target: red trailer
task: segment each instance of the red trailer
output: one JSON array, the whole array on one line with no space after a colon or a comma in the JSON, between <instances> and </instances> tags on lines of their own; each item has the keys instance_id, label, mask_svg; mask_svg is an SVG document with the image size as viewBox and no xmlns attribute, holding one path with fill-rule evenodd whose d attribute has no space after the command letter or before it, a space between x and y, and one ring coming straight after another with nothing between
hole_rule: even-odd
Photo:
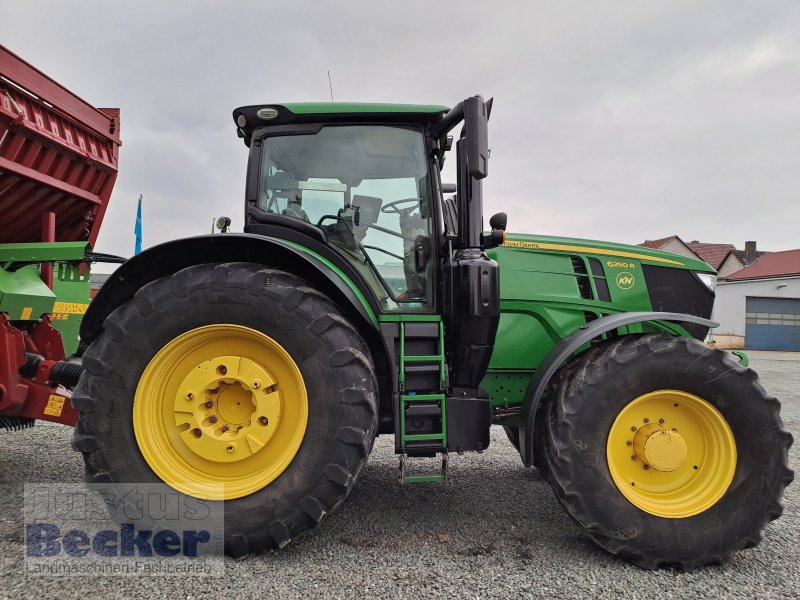
<instances>
[{"instance_id":1,"label":"red trailer","mask_svg":"<svg viewBox=\"0 0 800 600\"><path fill-rule=\"evenodd\" d=\"M4 47L0 46L0 233L0 427L12 428L25 427L38 418L74 425L75 413L71 406L69 388L76 384L81 371L79 363L69 361L67 356L77 349L80 320L89 303L89 254L97 237L117 175L120 125L118 109L97 109Z\"/></svg>"},{"instance_id":2,"label":"red trailer","mask_svg":"<svg viewBox=\"0 0 800 600\"><path fill-rule=\"evenodd\" d=\"M120 139L120 110L94 107L4 47L0 45L0 212L3 216L3 224L0 228L0 243L52 241L86 241L94 245L117 176ZM53 240L42 239L42 219L47 212L55 214L55 235Z\"/></svg>"}]
</instances>

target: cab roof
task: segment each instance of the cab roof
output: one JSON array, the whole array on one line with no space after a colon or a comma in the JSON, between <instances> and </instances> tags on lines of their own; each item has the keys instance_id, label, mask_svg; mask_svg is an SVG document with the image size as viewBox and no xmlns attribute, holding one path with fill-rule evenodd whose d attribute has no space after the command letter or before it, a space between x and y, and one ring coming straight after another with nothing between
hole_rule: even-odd
<instances>
[{"instance_id":1,"label":"cab roof","mask_svg":"<svg viewBox=\"0 0 800 600\"><path fill-rule=\"evenodd\" d=\"M286 125L317 122L382 122L432 124L438 122L449 109L447 106L436 105L370 103L323 102L310 102L306 103L279 103L255 105L240 107L233 111L233 117L239 137L243 137L248 145L254 130L261 127L276 125Z\"/></svg>"}]
</instances>

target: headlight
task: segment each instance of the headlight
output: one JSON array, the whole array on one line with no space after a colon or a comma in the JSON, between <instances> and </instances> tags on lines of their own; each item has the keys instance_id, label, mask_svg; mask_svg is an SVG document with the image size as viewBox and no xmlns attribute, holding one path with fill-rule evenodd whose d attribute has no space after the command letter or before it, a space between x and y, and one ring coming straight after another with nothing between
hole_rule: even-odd
<instances>
[{"instance_id":1,"label":"headlight","mask_svg":"<svg viewBox=\"0 0 800 600\"><path fill-rule=\"evenodd\" d=\"M717 275L713 274L705 273L701 273L695 272L694 275L712 292L714 292L717 280Z\"/></svg>"}]
</instances>

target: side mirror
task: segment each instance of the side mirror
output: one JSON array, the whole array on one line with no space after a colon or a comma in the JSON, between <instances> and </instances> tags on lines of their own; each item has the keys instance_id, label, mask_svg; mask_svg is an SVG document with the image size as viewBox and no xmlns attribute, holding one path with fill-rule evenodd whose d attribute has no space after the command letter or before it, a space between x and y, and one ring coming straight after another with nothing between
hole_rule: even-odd
<instances>
[{"instance_id":1,"label":"side mirror","mask_svg":"<svg viewBox=\"0 0 800 600\"><path fill-rule=\"evenodd\" d=\"M488 234L481 234L481 244L483 249L491 249L503 244L505 241L505 231L507 223L507 214L503 212L497 213L490 218L490 222L491 232Z\"/></svg>"},{"instance_id":2,"label":"side mirror","mask_svg":"<svg viewBox=\"0 0 800 600\"><path fill-rule=\"evenodd\" d=\"M488 160L489 156L488 139L488 119L487 108L481 96L473 96L464 100L464 113L466 136L466 150L470 174L475 179L484 179L488 174Z\"/></svg>"},{"instance_id":3,"label":"side mirror","mask_svg":"<svg viewBox=\"0 0 800 600\"><path fill-rule=\"evenodd\" d=\"M501 212L495 214L491 217L489 222L492 230L500 230L505 231L507 226L507 215L505 212Z\"/></svg>"},{"instance_id":4,"label":"side mirror","mask_svg":"<svg viewBox=\"0 0 800 600\"><path fill-rule=\"evenodd\" d=\"M222 233L229 233L229 228L231 224L231 219L226 216L221 216L216 220L215 225L218 230Z\"/></svg>"}]
</instances>

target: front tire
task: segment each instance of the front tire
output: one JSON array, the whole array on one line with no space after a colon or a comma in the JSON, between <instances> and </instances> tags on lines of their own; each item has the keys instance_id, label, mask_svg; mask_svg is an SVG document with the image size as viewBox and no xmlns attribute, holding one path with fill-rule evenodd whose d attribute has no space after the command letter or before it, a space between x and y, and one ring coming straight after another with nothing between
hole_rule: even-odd
<instances>
[{"instance_id":1,"label":"front tire","mask_svg":"<svg viewBox=\"0 0 800 600\"><path fill-rule=\"evenodd\" d=\"M787 465L791 435L782 428L778 400L767 395L754 372L739 365L727 352L710 348L693 339L657 335L627 336L601 344L575 359L549 401L545 446L548 476L558 501L596 543L646 569L672 565L686 570L708 563L729 561L735 551L758 544L765 524L781 515L780 496L794 475Z\"/></svg>"},{"instance_id":2,"label":"front tire","mask_svg":"<svg viewBox=\"0 0 800 600\"><path fill-rule=\"evenodd\" d=\"M377 383L366 344L337 307L300 277L254 264L196 265L142 287L133 299L115 310L104 323L104 331L88 348L83 359L86 371L71 399L79 415L72 446L84 454L87 481L94 483L166 483L184 493L224 501L226 553L236 556L283 546L315 526L345 499L366 462L377 431Z\"/></svg>"}]
</instances>

